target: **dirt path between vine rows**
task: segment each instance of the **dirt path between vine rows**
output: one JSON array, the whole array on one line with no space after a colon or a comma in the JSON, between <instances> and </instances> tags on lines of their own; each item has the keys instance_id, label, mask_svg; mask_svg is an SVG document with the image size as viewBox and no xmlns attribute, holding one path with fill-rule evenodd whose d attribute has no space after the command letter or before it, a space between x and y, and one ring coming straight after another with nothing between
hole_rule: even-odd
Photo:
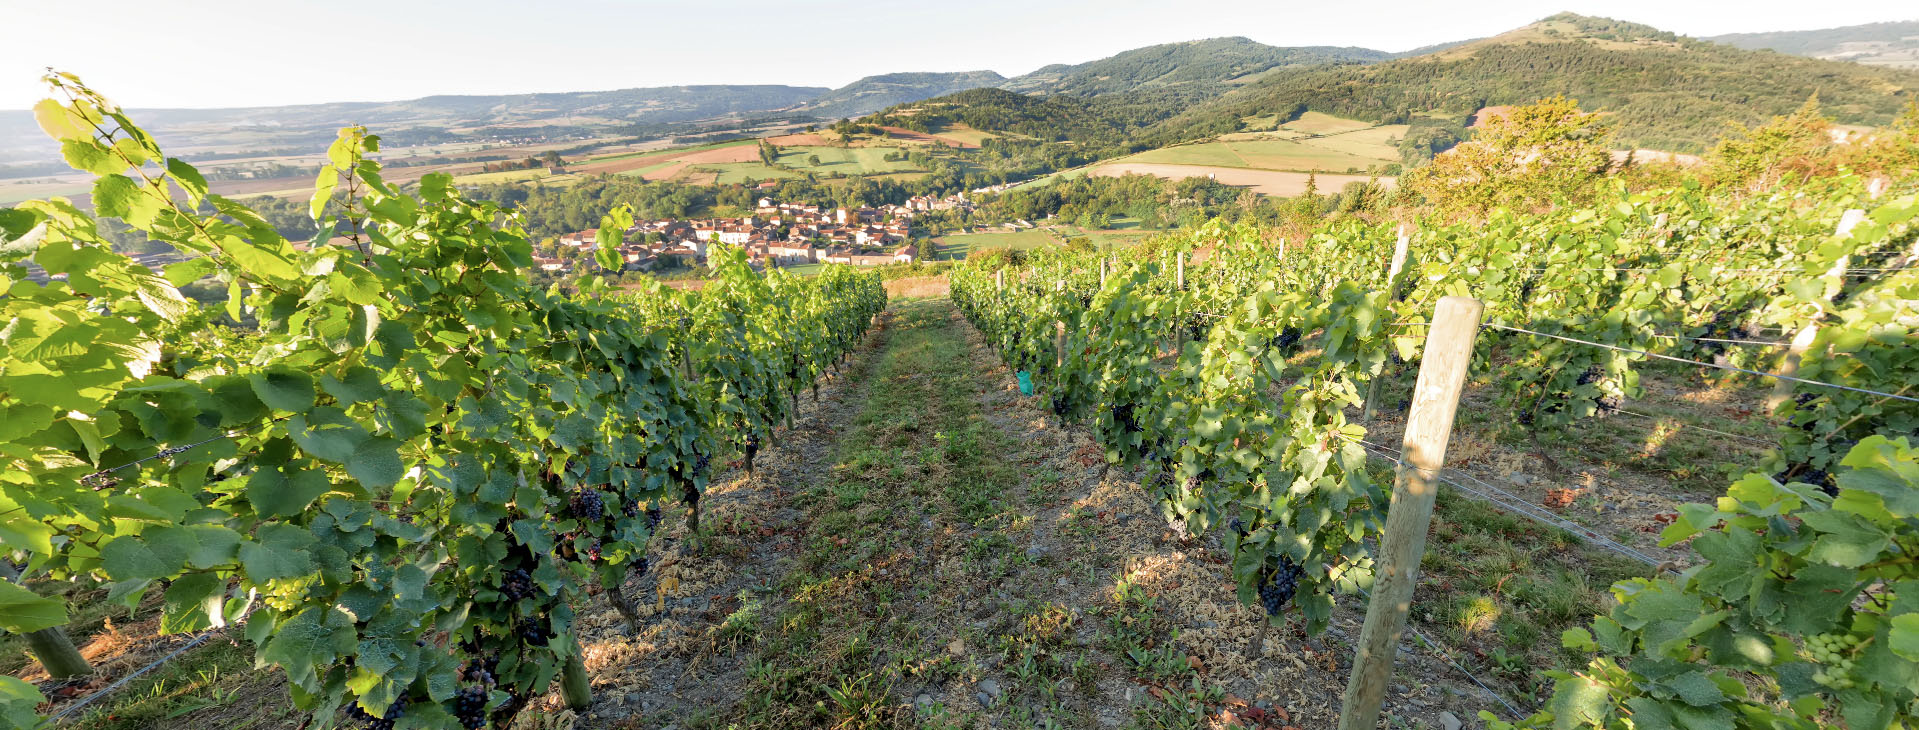
<instances>
[{"instance_id":1,"label":"dirt path between vine rows","mask_svg":"<svg viewBox=\"0 0 1919 730\"><path fill-rule=\"evenodd\" d=\"M1083 428L1067 427L1015 389L1012 378L948 301L898 304L819 403L805 402L798 430L767 455L754 478L730 477L705 497L707 533L693 552L677 520L658 554L658 568L628 584L629 593L646 597L642 632L633 637L610 607L596 597L580 614L595 700L574 726L688 730L732 728L1319 728L1334 725L1361 614L1343 607L1329 633L1311 638L1292 628L1267 628L1262 613L1238 603L1223 554L1214 546L1176 541L1132 475L1109 470ZM1477 711L1493 702L1409 644L1381 727L1478 727ZM661 578L678 587L658 594Z\"/></svg>"}]
</instances>

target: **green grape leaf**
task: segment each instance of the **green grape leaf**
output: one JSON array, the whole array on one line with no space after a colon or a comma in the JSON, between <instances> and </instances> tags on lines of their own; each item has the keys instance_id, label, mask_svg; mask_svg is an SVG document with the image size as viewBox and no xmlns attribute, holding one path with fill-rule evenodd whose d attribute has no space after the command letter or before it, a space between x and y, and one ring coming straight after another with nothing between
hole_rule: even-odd
<instances>
[{"instance_id":1,"label":"green grape leaf","mask_svg":"<svg viewBox=\"0 0 1919 730\"><path fill-rule=\"evenodd\" d=\"M331 484L323 470L282 465L261 468L248 478L245 493L247 500L261 517L269 518L294 516L303 513L314 500L331 490Z\"/></svg>"},{"instance_id":2,"label":"green grape leaf","mask_svg":"<svg viewBox=\"0 0 1919 730\"><path fill-rule=\"evenodd\" d=\"M340 409L330 406L316 406L308 412L292 417L288 423L288 434L299 447L315 457L331 462L344 464L351 460L356 450L369 436L366 429Z\"/></svg>"},{"instance_id":3,"label":"green grape leaf","mask_svg":"<svg viewBox=\"0 0 1919 730\"><path fill-rule=\"evenodd\" d=\"M1894 654L1909 661L1919 662L1919 614L1907 613L1891 617L1888 647Z\"/></svg>"},{"instance_id":4,"label":"green grape leaf","mask_svg":"<svg viewBox=\"0 0 1919 730\"><path fill-rule=\"evenodd\" d=\"M33 108L35 120L46 135L56 140L81 139L89 139L90 131L76 122L72 113L55 99L47 98L37 102Z\"/></svg>"},{"instance_id":5,"label":"green grape leaf","mask_svg":"<svg viewBox=\"0 0 1919 730\"><path fill-rule=\"evenodd\" d=\"M126 169L126 164L105 147L87 138L70 138L61 140L62 154L68 164L78 170L99 176L118 175Z\"/></svg>"},{"instance_id":6,"label":"green grape leaf","mask_svg":"<svg viewBox=\"0 0 1919 730\"><path fill-rule=\"evenodd\" d=\"M173 634L200 630L214 625L208 610L207 599L224 592L227 581L208 572L184 575L173 581L165 591L160 631L164 634Z\"/></svg>"},{"instance_id":7,"label":"green grape leaf","mask_svg":"<svg viewBox=\"0 0 1919 730\"><path fill-rule=\"evenodd\" d=\"M56 599L42 597L23 587L8 581L0 580L0 627L14 633L22 634L66 624L69 620L64 602Z\"/></svg>"},{"instance_id":8,"label":"green grape leaf","mask_svg":"<svg viewBox=\"0 0 1919 730\"><path fill-rule=\"evenodd\" d=\"M336 399L342 406L379 400L386 391L381 385L378 371L362 366L355 366L347 369L341 378L336 378L331 374L322 374L320 381L321 387Z\"/></svg>"},{"instance_id":9,"label":"green grape leaf","mask_svg":"<svg viewBox=\"0 0 1919 730\"><path fill-rule=\"evenodd\" d=\"M159 550L151 546L139 536L124 535L115 538L103 545L100 552L101 566L108 576L117 581L172 578L184 565L186 558L185 549L170 549L164 544Z\"/></svg>"},{"instance_id":10,"label":"green grape leaf","mask_svg":"<svg viewBox=\"0 0 1919 730\"><path fill-rule=\"evenodd\" d=\"M166 163L167 173L174 183L180 187L188 194L190 203L196 206L207 196L209 189L206 179L195 167L177 158L167 158Z\"/></svg>"},{"instance_id":11,"label":"green grape leaf","mask_svg":"<svg viewBox=\"0 0 1919 730\"><path fill-rule=\"evenodd\" d=\"M400 441L385 437L366 438L356 447L350 459L346 461L347 472L364 486L377 489L393 486L404 475L404 467L399 455Z\"/></svg>"},{"instance_id":12,"label":"green grape leaf","mask_svg":"<svg viewBox=\"0 0 1919 730\"><path fill-rule=\"evenodd\" d=\"M295 684L309 684L315 680L315 667L330 664L342 654L353 651L356 640L351 618L336 608L328 606L308 609L271 627L273 631L260 648L260 659L281 666L287 673L289 681Z\"/></svg>"},{"instance_id":13,"label":"green grape leaf","mask_svg":"<svg viewBox=\"0 0 1919 730\"><path fill-rule=\"evenodd\" d=\"M249 374L248 378L261 402L274 410L303 413L313 406L317 395L312 376L304 371L283 367L274 367L262 372Z\"/></svg>"},{"instance_id":14,"label":"green grape leaf","mask_svg":"<svg viewBox=\"0 0 1919 730\"><path fill-rule=\"evenodd\" d=\"M248 542L241 545L239 553L240 561L248 578L256 582L295 577L311 573L314 564L306 552L313 542L313 535L301 527L283 524L270 524L260 527L256 534L256 542Z\"/></svg>"}]
</instances>

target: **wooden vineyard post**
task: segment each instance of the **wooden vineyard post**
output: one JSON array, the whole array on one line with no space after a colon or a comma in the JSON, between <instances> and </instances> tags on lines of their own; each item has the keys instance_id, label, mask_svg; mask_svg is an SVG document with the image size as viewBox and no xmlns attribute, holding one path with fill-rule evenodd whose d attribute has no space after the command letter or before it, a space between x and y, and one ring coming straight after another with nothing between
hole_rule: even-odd
<instances>
[{"instance_id":1,"label":"wooden vineyard post","mask_svg":"<svg viewBox=\"0 0 1919 730\"><path fill-rule=\"evenodd\" d=\"M996 290L1000 291L1004 291L1005 286L1004 283L1004 269L1001 269L995 272Z\"/></svg>"},{"instance_id":2,"label":"wooden vineyard post","mask_svg":"<svg viewBox=\"0 0 1919 730\"><path fill-rule=\"evenodd\" d=\"M1779 367L1779 375L1794 376L1804 356L1816 339L1822 315L1816 315L1813 320L1796 334ZM1829 301L1843 284L1845 274L1849 264L1849 256L1841 256L1826 273L1823 278L1828 282L1825 297ZM1773 413L1786 400L1792 397L1794 382L1779 378L1766 402L1766 413ZM1834 238L1846 238L1856 226L1864 221L1865 213L1864 209L1849 209L1842 216L1835 229Z\"/></svg>"},{"instance_id":3,"label":"wooden vineyard post","mask_svg":"<svg viewBox=\"0 0 1919 730\"><path fill-rule=\"evenodd\" d=\"M1343 699L1339 730L1374 730L1390 680L1395 654L1408 615L1447 447L1484 306L1473 298L1451 296L1440 299L1426 342L1402 446L1402 460L1396 471L1385 531L1381 538L1377 577L1369 603L1350 680Z\"/></svg>"},{"instance_id":4,"label":"wooden vineyard post","mask_svg":"<svg viewBox=\"0 0 1919 730\"><path fill-rule=\"evenodd\" d=\"M1102 258L1100 261L1100 283L1103 288L1108 280L1108 263L1106 259Z\"/></svg>"},{"instance_id":5,"label":"wooden vineyard post","mask_svg":"<svg viewBox=\"0 0 1919 730\"><path fill-rule=\"evenodd\" d=\"M26 634L25 638L31 652L51 677L59 679L92 674L91 666L75 647L71 640L60 627L50 627ZM18 583L21 575L8 560L0 559L0 577L9 582Z\"/></svg>"},{"instance_id":6,"label":"wooden vineyard post","mask_svg":"<svg viewBox=\"0 0 1919 730\"><path fill-rule=\"evenodd\" d=\"M1387 279L1389 289L1393 286L1392 283L1403 269L1409 246L1409 227L1405 224L1401 224L1398 229L1398 233L1395 250L1390 263Z\"/></svg>"},{"instance_id":7,"label":"wooden vineyard post","mask_svg":"<svg viewBox=\"0 0 1919 730\"><path fill-rule=\"evenodd\" d=\"M1409 226L1402 223L1398 229L1398 234L1395 251L1390 262L1386 280L1386 285L1394 300L1397 301L1397 289L1394 282L1403 269L1409 246ZM1362 410L1360 421L1363 424L1370 424L1375 414L1381 379L1385 376L1383 364L1381 372L1370 379Z\"/></svg>"}]
</instances>

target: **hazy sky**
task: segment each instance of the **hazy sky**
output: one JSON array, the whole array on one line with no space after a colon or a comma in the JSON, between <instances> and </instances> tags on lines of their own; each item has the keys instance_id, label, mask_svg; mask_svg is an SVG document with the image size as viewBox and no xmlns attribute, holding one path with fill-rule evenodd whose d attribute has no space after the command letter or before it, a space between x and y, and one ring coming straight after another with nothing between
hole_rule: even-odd
<instances>
[{"instance_id":1,"label":"hazy sky","mask_svg":"<svg viewBox=\"0 0 1919 730\"><path fill-rule=\"evenodd\" d=\"M1911 4L1897 0L1809 3L1802 0L1613 0L1434 2L1430 0L1369 0L1365 2L1283 2L1279 0L976 0L910 1L791 0L762 7L754 3L648 0L0 0L0 109L25 109L44 94L38 79L46 66L72 71L129 107L210 107L404 99L433 94L493 94L715 83L840 86L866 75L890 72L990 69L1012 77L1051 63L1083 62L1144 45L1239 34L1272 45L1351 45L1391 51L1498 33L1562 10L1634 21L1689 35L1830 27L1919 17Z\"/></svg>"}]
</instances>

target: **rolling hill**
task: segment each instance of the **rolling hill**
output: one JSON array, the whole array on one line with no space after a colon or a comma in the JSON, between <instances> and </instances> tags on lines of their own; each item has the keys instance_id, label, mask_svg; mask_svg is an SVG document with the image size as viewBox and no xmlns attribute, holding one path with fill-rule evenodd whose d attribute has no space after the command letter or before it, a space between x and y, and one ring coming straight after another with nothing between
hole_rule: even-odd
<instances>
[{"instance_id":1,"label":"rolling hill","mask_svg":"<svg viewBox=\"0 0 1919 730\"><path fill-rule=\"evenodd\" d=\"M1877 23L1816 30L1731 34L1709 37L1704 40L1752 50L1771 50L1792 55L1902 68L1919 68L1919 21Z\"/></svg>"},{"instance_id":2,"label":"rolling hill","mask_svg":"<svg viewBox=\"0 0 1919 730\"><path fill-rule=\"evenodd\" d=\"M1024 93L1090 96L1169 88L1205 89L1245 81L1271 69L1338 63L1367 63L1388 59L1391 54L1362 48L1318 47L1272 47L1239 36L1157 45L1131 50L1103 59L1075 65L1054 64L1006 81L1000 88Z\"/></svg>"},{"instance_id":3,"label":"rolling hill","mask_svg":"<svg viewBox=\"0 0 1919 730\"><path fill-rule=\"evenodd\" d=\"M976 88L993 87L1007 80L1001 74L987 70L980 71L941 73L937 72L897 73L864 77L848 85L825 93L808 100L791 111L796 113L827 119L836 119L860 116L898 104L912 102Z\"/></svg>"},{"instance_id":4,"label":"rolling hill","mask_svg":"<svg viewBox=\"0 0 1919 730\"><path fill-rule=\"evenodd\" d=\"M1725 130L1727 121L1754 123L1792 110L1816 93L1827 111L1843 123L1876 124L1889 120L1919 92L1919 73L1749 50L1683 37L1647 26L1562 13L1491 38L1411 58L1366 65L1341 65L1268 77L1160 123L1152 132L1160 139L1198 139L1241 130L1246 119L1278 113L1283 117L1310 110L1370 121L1463 127L1480 108L1526 102L1559 93L1579 100L1584 108L1608 112L1617 120L1619 141L1628 145L1680 152L1700 152Z\"/></svg>"}]
</instances>

